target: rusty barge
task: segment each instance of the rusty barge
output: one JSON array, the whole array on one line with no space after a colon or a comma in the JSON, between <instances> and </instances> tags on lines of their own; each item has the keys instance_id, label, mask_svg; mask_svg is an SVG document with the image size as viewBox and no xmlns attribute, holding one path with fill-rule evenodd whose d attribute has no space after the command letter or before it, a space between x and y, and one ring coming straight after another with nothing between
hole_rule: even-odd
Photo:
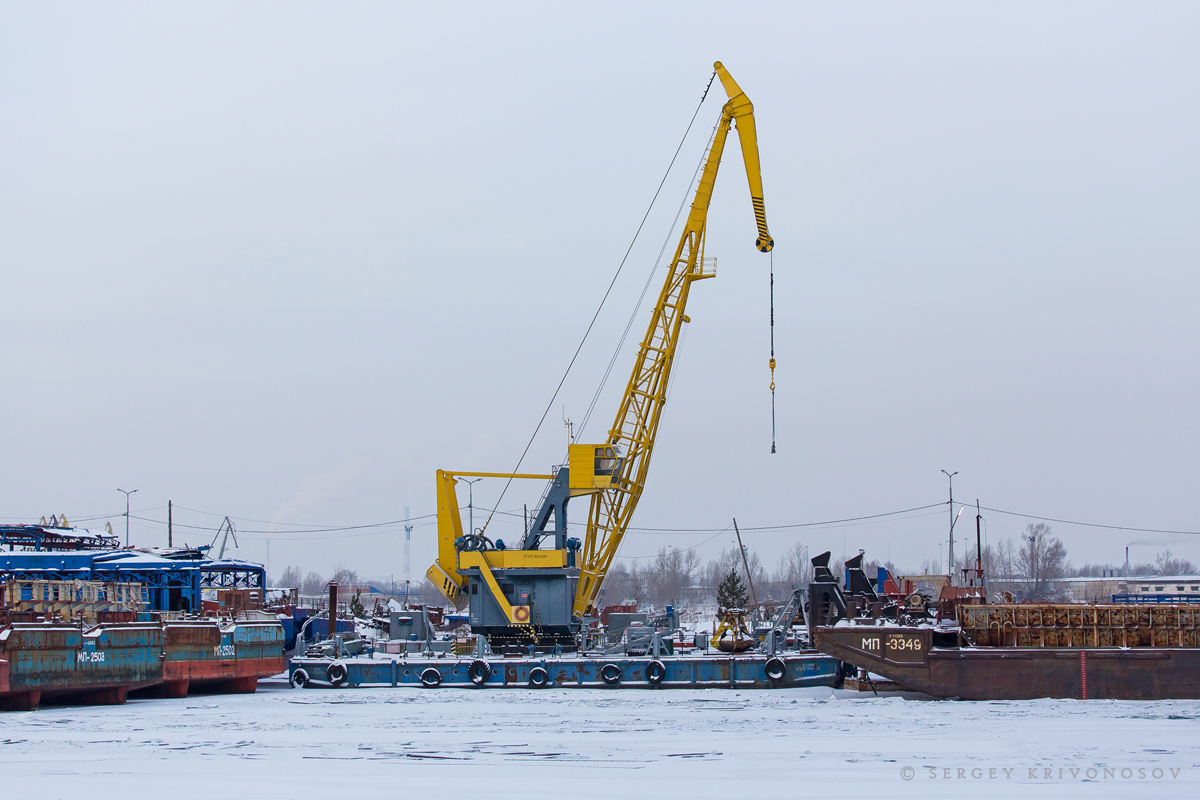
<instances>
[{"instance_id":1,"label":"rusty barge","mask_svg":"<svg viewBox=\"0 0 1200 800\"><path fill-rule=\"evenodd\" d=\"M161 622L107 623L90 627L61 623L13 623L0 631L0 710L32 710L42 703L122 704L130 697L184 697L191 691L254 693L259 679L284 672L288 666L283 654L283 628L275 621L190 620Z\"/></svg>"},{"instance_id":2,"label":"rusty barge","mask_svg":"<svg viewBox=\"0 0 1200 800\"><path fill-rule=\"evenodd\" d=\"M861 574L860 557L847 562L846 588L815 558L817 580L809 587L814 617L826 623L811 625L811 640L817 649L856 667L868 683L873 673L908 689L937 697L971 700L1009 700L1051 698L1143 700L1200 699L1200 604L1133 604L986 603L982 592L969 591L969 587L952 587L927 609L919 598L899 590L885 578L873 585Z\"/></svg>"},{"instance_id":3,"label":"rusty barge","mask_svg":"<svg viewBox=\"0 0 1200 800\"><path fill-rule=\"evenodd\" d=\"M897 625L887 620L851 620L814 629L814 643L818 650L912 690L938 697L983 700L1054 698L1141 700L1200 699L1200 627L1200 607L1124 606L981 605L963 606L964 624L946 629L933 625ZM970 627L983 619L996 626L982 643L973 640L973 634L988 634L989 630Z\"/></svg>"},{"instance_id":4,"label":"rusty barge","mask_svg":"<svg viewBox=\"0 0 1200 800\"><path fill-rule=\"evenodd\" d=\"M273 619L188 618L143 611L145 588L137 583L109 584L86 581L9 581L1 587L5 602L0 609L0 710L32 710L44 702L92 704L122 704L130 697L183 697L191 690L241 692L254 692L258 679L285 671L283 626Z\"/></svg>"}]
</instances>

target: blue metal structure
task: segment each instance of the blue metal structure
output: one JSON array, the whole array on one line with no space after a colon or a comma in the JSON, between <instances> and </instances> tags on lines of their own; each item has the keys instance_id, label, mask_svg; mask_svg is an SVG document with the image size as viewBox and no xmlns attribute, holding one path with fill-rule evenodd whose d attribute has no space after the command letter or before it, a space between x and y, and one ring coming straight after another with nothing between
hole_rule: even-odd
<instances>
[{"instance_id":1,"label":"blue metal structure","mask_svg":"<svg viewBox=\"0 0 1200 800\"><path fill-rule=\"evenodd\" d=\"M206 589L247 589L251 588L266 589L265 571L262 565L251 562L229 559L219 560L197 562L200 573L200 587Z\"/></svg>"},{"instance_id":2,"label":"blue metal structure","mask_svg":"<svg viewBox=\"0 0 1200 800\"><path fill-rule=\"evenodd\" d=\"M1189 604L1200 603L1200 594L1171 594L1162 593L1158 594L1112 594L1112 603L1160 604Z\"/></svg>"},{"instance_id":3,"label":"blue metal structure","mask_svg":"<svg viewBox=\"0 0 1200 800\"><path fill-rule=\"evenodd\" d=\"M30 548L36 551L72 551L106 549L114 549L120 544L116 536L93 533L88 530L61 527L57 525L0 525L0 548L7 546L11 551L17 547Z\"/></svg>"},{"instance_id":4,"label":"blue metal structure","mask_svg":"<svg viewBox=\"0 0 1200 800\"><path fill-rule=\"evenodd\" d=\"M245 561L169 558L132 550L57 552L0 552L0 580L79 580L141 583L145 585L149 602L148 611L189 611L201 608L202 589L266 588L265 569L260 565Z\"/></svg>"}]
</instances>

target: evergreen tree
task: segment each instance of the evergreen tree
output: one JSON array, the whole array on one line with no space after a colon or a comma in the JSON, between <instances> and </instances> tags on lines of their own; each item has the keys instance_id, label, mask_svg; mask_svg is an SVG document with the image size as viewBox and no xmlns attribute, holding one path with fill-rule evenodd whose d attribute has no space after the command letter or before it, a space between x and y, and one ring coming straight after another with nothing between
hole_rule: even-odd
<instances>
[{"instance_id":1,"label":"evergreen tree","mask_svg":"<svg viewBox=\"0 0 1200 800\"><path fill-rule=\"evenodd\" d=\"M729 573L721 580L717 592L717 602L720 610L735 608L745 608L748 599L746 587L735 569L731 569Z\"/></svg>"},{"instance_id":2,"label":"evergreen tree","mask_svg":"<svg viewBox=\"0 0 1200 800\"><path fill-rule=\"evenodd\" d=\"M349 609L351 614L357 618L364 618L367 616L367 612L361 600L361 590L356 592L349 602Z\"/></svg>"}]
</instances>

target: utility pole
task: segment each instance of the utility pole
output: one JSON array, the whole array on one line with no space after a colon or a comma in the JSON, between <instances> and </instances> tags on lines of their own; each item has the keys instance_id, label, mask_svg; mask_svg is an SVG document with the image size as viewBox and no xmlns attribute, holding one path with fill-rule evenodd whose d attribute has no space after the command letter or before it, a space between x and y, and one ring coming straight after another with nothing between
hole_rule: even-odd
<instances>
[{"instance_id":1,"label":"utility pole","mask_svg":"<svg viewBox=\"0 0 1200 800\"><path fill-rule=\"evenodd\" d=\"M131 494L140 490L136 489L127 491L119 488L116 490L125 494L127 502L125 515L126 523L125 546L127 549L129 546L129 526L130 510L129 499Z\"/></svg>"},{"instance_id":2,"label":"utility pole","mask_svg":"<svg viewBox=\"0 0 1200 800\"><path fill-rule=\"evenodd\" d=\"M172 501L168 501L168 548L173 547L173 506Z\"/></svg>"},{"instance_id":3,"label":"utility pole","mask_svg":"<svg viewBox=\"0 0 1200 800\"><path fill-rule=\"evenodd\" d=\"M981 534L981 511L978 497L977 499L977 567L976 571L978 580L981 587L986 587L986 583L984 577L982 567ZM985 592L985 600L986 598L986 590Z\"/></svg>"},{"instance_id":4,"label":"utility pole","mask_svg":"<svg viewBox=\"0 0 1200 800\"><path fill-rule=\"evenodd\" d=\"M467 483L469 488L469 525L470 533L474 535L473 516L473 484L483 479L481 478L477 478L473 480L459 479Z\"/></svg>"},{"instance_id":5,"label":"utility pole","mask_svg":"<svg viewBox=\"0 0 1200 800\"><path fill-rule=\"evenodd\" d=\"M735 517L733 521L740 550L747 575L755 610L755 614L757 614L757 602L756 595L753 583L753 579L748 566L748 561L745 548L740 537L740 532Z\"/></svg>"},{"instance_id":6,"label":"utility pole","mask_svg":"<svg viewBox=\"0 0 1200 800\"><path fill-rule=\"evenodd\" d=\"M404 554L404 575L406 586L411 580L411 559L410 555L411 535L413 528L412 524L404 524L405 533ZM405 514L405 522L407 523L411 520L410 509L407 505L404 510Z\"/></svg>"},{"instance_id":7,"label":"utility pole","mask_svg":"<svg viewBox=\"0 0 1200 800\"><path fill-rule=\"evenodd\" d=\"M1028 537L1030 542L1029 561L1030 578L1033 582L1034 594L1035 599L1040 598L1040 580L1038 576L1037 555L1036 544L1037 538L1037 534L1032 534Z\"/></svg>"},{"instance_id":8,"label":"utility pole","mask_svg":"<svg viewBox=\"0 0 1200 800\"><path fill-rule=\"evenodd\" d=\"M947 475L949 479L950 532L949 539L949 563L948 572L950 585L954 585L954 575L955 569L953 532L956 519L953 509L953 494L952 485L953 477L958 474L958 471L951 473L943 469L943 474Z\"/></svg>"}]
</instances>

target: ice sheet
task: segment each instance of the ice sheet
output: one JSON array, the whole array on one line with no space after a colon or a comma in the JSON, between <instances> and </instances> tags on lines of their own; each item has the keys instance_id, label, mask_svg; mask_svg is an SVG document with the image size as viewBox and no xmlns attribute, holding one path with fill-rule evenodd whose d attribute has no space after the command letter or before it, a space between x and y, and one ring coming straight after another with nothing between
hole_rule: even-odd
<instances>
[{"instance_id":1,"label":"ice sheet","mask_svg":"<svg viewBox=\"0 0 1200 800\"><path fill-rule=\"evenodd\" d=\"M0 764L11 796L111 798L249 796L257 798L363 796L388 797L415 792L430 796L596 798L644 796L709 798L794 797L826 789L857 796L884 789L894 797L924 796L933 791L971 792L974 797L1136 797L1164 791L1195 797L1200 779L1200 702L1034 701L974 703L803 689L766 691L401 688L292 690L283 681L263 681L256 695L193 696L183 700L140 700L121 707L44 708L36 712L0 714Z\"/></svg>"}]
</instances>

